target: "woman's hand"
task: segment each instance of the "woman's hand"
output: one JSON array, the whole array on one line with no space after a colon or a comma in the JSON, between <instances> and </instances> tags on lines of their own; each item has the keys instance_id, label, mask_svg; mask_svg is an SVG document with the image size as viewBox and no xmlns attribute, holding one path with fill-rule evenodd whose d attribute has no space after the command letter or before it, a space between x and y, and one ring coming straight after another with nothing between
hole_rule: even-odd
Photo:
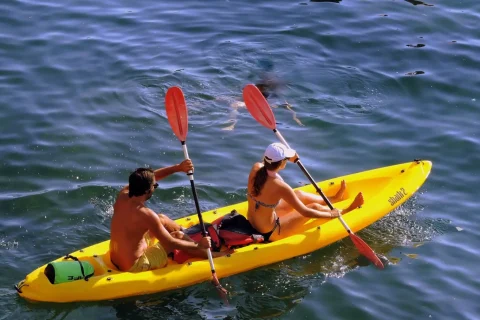
<instances>
[{"instance_id":1,"label":"woman's hand","mask_svg":"<svg viewBox=\"0 0 480 320\"><path fill-rule=\"evenodd\" d=\"M289 158L288 160L293 163L296 163L299 159L299 157L297 153L294 155L295 156Z\"/></svg>"},{"instance_id":2,"label":"woman's hand","mask_svg":"<svg viewBox=\"0 0 480 320\"><path fill-rule=\"evenodd\" d=\"M330 211L330 217L333 218L340 216L341 212L343 211L335 208L334 209Z\"/></svg>"}]
</instances>

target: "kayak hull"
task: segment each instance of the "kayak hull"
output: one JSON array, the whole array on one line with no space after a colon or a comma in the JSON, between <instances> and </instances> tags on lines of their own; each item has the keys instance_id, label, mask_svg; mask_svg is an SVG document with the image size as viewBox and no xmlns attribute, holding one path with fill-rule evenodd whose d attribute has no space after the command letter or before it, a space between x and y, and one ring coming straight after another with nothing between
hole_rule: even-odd
<instances>
[{"instance_id":1,"label":"kayak hull","mask_svg":"<svg viewBox=\"0 0 480 320\"><path fill-rule=\"evenodd\" d=\"M147 294L176 289L211 280L211 270L208 260L191 259L181 265L171 260L166 268L136 273L122 272L117 270L110 261L109 252L109 240L79 250L69 254L83 260L88 260L94 267L95 273L88 281L80 280L52 285L44 274L46 265L41 266L26 276L27 277L15 286L20 296L28 300L48 302L98 301ZM347 188L344 200L333 205L339 208L346 208L359 191L363 193L365 201L363 206L344 215L344 219L353 232L357 232L377 221L410 198L423 185L431 170L432 162L421 160L360 172L319 182L320 187L328 197L333 196L338 189L342 180L346 180ZM295 257L307 254L333 243L349 235L338 219L311 219L297 230L297 234L275 242L253 244L238 249L231 255L214 259L217 276L222 278ZM246 216L247 201L202 213L205 222L209 222L234 210ZM186 228L198 223L198 217L193 215L175 220L178 224ZM307 192L316 192L312 184L297 188ZM61 261L65 258L61 257L54 261Z\"/></svg>"}]
</instances>

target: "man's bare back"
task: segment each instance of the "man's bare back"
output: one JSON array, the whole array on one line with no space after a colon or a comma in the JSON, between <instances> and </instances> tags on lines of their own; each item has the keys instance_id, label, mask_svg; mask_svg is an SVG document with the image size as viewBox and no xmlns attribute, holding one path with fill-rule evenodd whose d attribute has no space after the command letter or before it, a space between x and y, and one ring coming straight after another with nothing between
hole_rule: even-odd
<instances>
[{"instance_id":1,"label":"man's bare back","mask_svg":"<svg viewBox=\"0 0 480 320\"><path fill-rule=\"evenodd\" d=\"M145 253L149 247L145 239L147 232L151 239L158 239L160 246L167 254L176 249L183 250L195 256L207 257L207 250L210 246L210 237L205 237L198 243L194 242L180 231L181 227L165 216L157 214L145 206L145 201L149 200L158 185L156 181L176 172L187 172L194 169L190 160L185 160L180 164L155 170L139 168L130 175L129 184L121 190L114 205L114 212L111 224L110 257L112 262L122 271L130 270Z\"/></svg>"},{"instance_id":2,"label":"man's bare back","mask_svg":"<svg viewBox=\"0 0 480 320\"><path fill-rule=\"evenodd\" d=\"M111 260L122 270L128 270L134 263L146 250L147 244L144 238L145 233L149 231L148 227L146 223L147 218L145 212L147 208L141 204L135 203L128 198L128 191L122 190L118 196L114 208L114 213L111 224L110 247Z\"/></svg>"}]
</instances>

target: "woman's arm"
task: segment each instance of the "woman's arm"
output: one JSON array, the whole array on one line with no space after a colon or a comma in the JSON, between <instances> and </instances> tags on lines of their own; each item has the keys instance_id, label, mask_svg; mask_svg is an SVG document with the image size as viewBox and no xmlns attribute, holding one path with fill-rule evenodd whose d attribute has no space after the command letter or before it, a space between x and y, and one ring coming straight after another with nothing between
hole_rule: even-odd
<instances>
[{"instance_id":1,"label":"woman's arm","mask_svg":"<svg viewBox=\"0 0 480 320\"><path fill-rule=\"evenodd\" d=\"M340 211L337 209L330 210L329 207L318 204L315 205L316 209L310 208L303 204L303 203L297 196L293 190L289 185L284 182L281 182L280 189L280 195L287 203L291 205L293 209L300 213L302 215L309 218L331 218L339 216Z\"/></svg>"}]
</instances>

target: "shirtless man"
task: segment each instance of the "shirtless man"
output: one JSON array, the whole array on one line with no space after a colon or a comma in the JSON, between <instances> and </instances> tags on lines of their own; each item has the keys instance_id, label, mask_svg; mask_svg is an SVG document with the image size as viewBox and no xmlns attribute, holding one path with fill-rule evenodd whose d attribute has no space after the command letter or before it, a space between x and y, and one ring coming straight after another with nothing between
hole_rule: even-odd
<instances>
[{"instance_id":1,"label":"shirtless man","mask_svg":"<svg viewBox=\"0 0 480 320\"><path fill-rule=\"evenodd\" d=\"M168 264L168 256L175 249L183 250L194 256L206 258L211 244L209 237L202 238L200 242L196 243L181 231L181 227L163 214L157 214L145 206L145 201L151 198L154 191L159 185L155 182L175 173L193 171L193 163L188 159L179 164L155 170L144 168L138 168L129 176L129 184L120 191L114 205L114 212L111 224L110 257L113 264L121 271L137 272L161 268ZM216 251L214 257L223 254ZM158 243L153 244L156 237Z\"/></svg>"}]
</instances>

